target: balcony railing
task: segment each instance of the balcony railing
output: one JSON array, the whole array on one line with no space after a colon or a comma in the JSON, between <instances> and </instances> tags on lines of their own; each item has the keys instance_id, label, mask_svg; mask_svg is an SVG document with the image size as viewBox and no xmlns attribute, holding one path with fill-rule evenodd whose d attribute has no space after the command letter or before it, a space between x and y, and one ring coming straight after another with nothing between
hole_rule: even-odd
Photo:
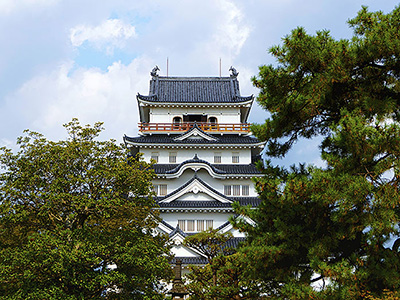
<instances>
[{"instance_id":1,"label":"balcony railing","mask_svg":"<svg viewBox=\"0 0 400 300\"><path fill-rule=\"evenodd\" d=\"M183 122L181 123L139 123L139 131L144 132L164 132L162 133L171 132L183 132L188 130L194 126L195 122ZM226 124L216 123L196 122L197 126L202 130L206 132L210 132L221 133L219 132L228 133L248 133L250 130L250 124L246 123Z\"/></svg>"}]
</instances>

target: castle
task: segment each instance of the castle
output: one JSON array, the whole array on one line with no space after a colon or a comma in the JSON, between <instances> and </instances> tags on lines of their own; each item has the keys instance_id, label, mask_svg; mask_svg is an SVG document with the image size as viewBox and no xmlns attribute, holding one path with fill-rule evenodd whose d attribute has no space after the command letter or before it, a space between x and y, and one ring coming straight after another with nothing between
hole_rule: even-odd
<instances>
[{"instance_id":1,"label":"castle","mask_svg":"<svg viewBox=\"0 0 400 300\"><path fill-rule=\"evenodd\" d=\"M232 66L230 77L166 77L157 75L158 66L151 71L150 91L148 95L137 94L140 118L138 137L124 136L124 141L133 156L142 152L146 161L155 161L154 168L156 175L153 184L161 219L157 230L168 235L175 245L172 250L176 260L179 259L183 265L192 264L207 264L207 259L194 249L183 246L182 242L186 236L211 228L216 229L223 233L230 231L233 235L229 246L233 246L245 238L244 234L234 229L228 220L233 214L232 203L237 201L242 205L257 206L260 201L254 188L251 177L261 176L254 163L259 159L264 143L251 136L250 125L247 121L254 97L240 95L238 73Z\"/></svg>"}]
</instances>

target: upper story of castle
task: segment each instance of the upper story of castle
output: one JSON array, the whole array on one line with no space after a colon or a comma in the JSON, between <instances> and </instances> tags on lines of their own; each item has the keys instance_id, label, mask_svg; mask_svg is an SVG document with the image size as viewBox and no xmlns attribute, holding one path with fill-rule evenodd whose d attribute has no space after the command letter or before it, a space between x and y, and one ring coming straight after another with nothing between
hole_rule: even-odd
<instances>
[{"instance_id":1,"label":"upper story of castle","mask_svg":"<svg viewBox=\"0 0 400 300\"><path fill-rule=\"evenodd\" d=\"M148 95L137 94L140 116L139 133L143 135L152 134L181 134L196 126L203 131L210 134L250 134L250 124L246 122L254 99L253 95L247 96L241 96L237 77L238 73L232 66L230 70L232 74L228 77L166 77L157 75L158 66L151 73L150 89Z\"/></svg>"}]
</instances>

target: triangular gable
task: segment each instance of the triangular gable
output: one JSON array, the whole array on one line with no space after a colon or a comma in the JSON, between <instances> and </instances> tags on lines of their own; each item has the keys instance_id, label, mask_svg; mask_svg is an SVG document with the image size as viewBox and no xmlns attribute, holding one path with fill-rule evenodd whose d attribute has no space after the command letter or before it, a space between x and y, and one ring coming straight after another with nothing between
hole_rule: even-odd
<instances>
[{"instance_id":1,"label":"triangular gable","mask_svg":"<svg viewBox=\"0 0 400 300\"><path fill-rule=\"evenodd\" d=\"M190 247L184 246L183 243L184 240L187 235L178 227L174 230L174 231L170 233L170 237L169 240L173 242L174 246L171 248L171 252L176 256L183 257L197 257L201 256L205 257L202 253L195 249Z\"/></svg>"},{"instance_id":2,"label":"triangular gable","mask_svg":"<svg viewBox=\"0 0 400 300\"><path fill-rule=\"evenodd\" d=\"M185 133L175 138L174 137L174 141L182 141L188 139L193 139L197 140L201 139L211 141L216 141L219 139L215 137L208 134L202 130L198 127L197 123L194 123L194 126Z\"/></svg>"},{"instance_id":3,"label":"triangular gable","mask_svg":"<svg viewBox=\"0 0 400 300\"><path fill-rule=\"evenodd\" d=\"M193 193L195 194L200 193L204 193L209 196L214 200L224 203L232 203L232 201L224 195L220 193L207 184L196 176L183 185L181 189L176 190L168 195L162 200L159 201L159 203L168 203L178 199L182 196L189 193Z\"/></svg>"},{"instance_id":4,"label":"triangular gable","mask_svg":"<svg viewBox=\"0 0 400 300\"><path fill-rule=\"evenodd\" d=\"M205 257L204 255L192 248L187 247L181 244L180 244L173 246L171 249L171 251L175 257Z\"/></svg>"}]
</instances>

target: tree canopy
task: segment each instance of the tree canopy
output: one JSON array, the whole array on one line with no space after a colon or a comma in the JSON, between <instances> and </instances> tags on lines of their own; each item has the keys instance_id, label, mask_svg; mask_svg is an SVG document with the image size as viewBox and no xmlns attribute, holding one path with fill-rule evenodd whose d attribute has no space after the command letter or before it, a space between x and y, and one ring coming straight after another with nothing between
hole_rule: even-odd
<instances>
[{"instance_id":1,"label":"tree canopy","mask_svg":"<svg viewBox=\"0 0 400 300\"><path fill-rule=\"evenodd\" d=\"M127 157L127 151L113 141L97 141L96 138L102 130L102 124L81 126L76 119L65 125L69 137L67 141L51 142L38 133L28 131L17 140L21 150L14 154L10 149L1 148L0 163L5 170L0 175L0 293L3 299L100 299L105 297L109 299L162 299L156 288L160 280L170 275L169 250L166 237L153 234L158 220L152 208L155 204L150 194L153 172L149 165L139 158Z\"/></svg>"},{"instance_id":2,"label":"tree canopy","mask_svg":"<svg viewBox=\"0 0 400 300\"><path fill-rule=\"evenodd\" d=\"M236 212L249 216L258 224L254 227L237 221L237 226L248 232L249 238L246 245L241 251L247 258L253 277L262 279L269 288L267 293L279 298L302 299L314 298L323 299L357 299L379 297L397 292L400 288L399 222L400 218L400 35L400 6L387 14L380 12L370 12L364 6L356 17L348 21L355 32L351 40L336 40L325 30L312 35L307 34L303 28L295 29L283 39L283 45L272 47L270 53L277 58L277 65L262 66L258 76L253 79L253 84L261 90L257 100L271 115L263 125L253 126L253 131L258 138L267 141L269 156L283 157L299 138L325 137L320 146L322 159L327 163L325 168L301 165L289 169L272 165L269 160L264 168L265 176L256 180L256 188L263 201L257 210L236 206Z\"/></svg>"},{"instance_id":3,"label":"tree canopy","mask_svg":"<svg viewBox=\"0 0 400 300\"><path fill-rule=\"evenodd\" d=\"M400 86L398 81L400 74L399 54L400 50L399 16L400 12L398 7L388 14L380 12L370 12L364 6L356 17L347 22L354 31L353 39L336 40L325 30L317 32L315 36L307 34L304 28L299 27L283 38L283 45L271 47L270 53L277 58L278 65L261 66L259 75L253 78L253 84L261 90L257 100L271 115L263 125L253 126L253 131L260 139L268 141L269 149L268 154L272 156L283 156L300 137L310 138L320 134L325 135L331 133L331 126L338 125L343 116L344 111L355 111L366 120L372 121L388 119L399 121L400 116L398 111Z\"/></svg>"},{"instance_id":4,"label":"tree canopy","mask_svg":"<svg viewBox=\"0 0 400 300\"><path fill-rule=\"evenodd\" d=\"M215 229L210 229L191 236L186 237L184 241L184 245L195 249L205 256L209 263L205 266L190 266L190 273L186 274L187 282L187 288L190 293L190 299L196 300L233 299L258 299L262 290L262 286L259 280L254 280L247 277L245 272L246 262L243 258L241 253L237 253L236 249L228 247L234 236L230 232L222 233Z\"/></svg>"}]
</instances>

